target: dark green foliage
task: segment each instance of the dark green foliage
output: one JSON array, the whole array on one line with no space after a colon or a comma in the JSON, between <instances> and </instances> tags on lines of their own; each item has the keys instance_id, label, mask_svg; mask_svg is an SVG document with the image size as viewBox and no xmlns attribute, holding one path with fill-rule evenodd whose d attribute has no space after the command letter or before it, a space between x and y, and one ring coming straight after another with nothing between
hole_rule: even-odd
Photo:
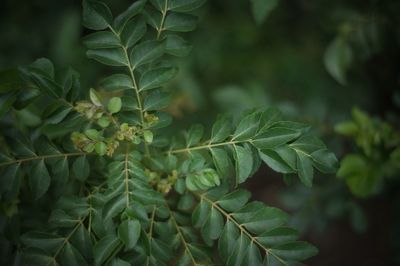
<instances>
[{"instance_id":1,"label":"dark green foliage","mask_svg":"<svg viewBox=\"0 0 400 266\"><path fill-rule=\"evenodd\" d=\"M352 193L359 197L367 197L376 194L381 191L384 186L384 177L388 178L396 176L400 170L400 133L387 123L370 117L365 113L357 108L353 108L352 115L353 120L340 123L336 125L335 129L338 133L353 139L359 149L358 153L352 153L348 154L342 159L340 168L337 175L345 180Z\"/></svg>"},{"instance_id":2,"label":"dark green foliage","mask_svg":"<svg viewBox=\"0 0 400 266\"><path fill-rule=\"evenodd\" d=\"M40 59L27 67L1 73L1 122L11 126L2 133L0 141L1 197L1 210L7 217L6 225L12 229L6 243L19 248L9 252L10 260L25 265L206 265L222 263L229 265L293 265L316 254L318 250L310 244L297 240L298 232L286 226L287 214L278 209L250 199L250 192L236 187L255 173L263 162L279 173L297 175L306 186L311 187L315 169L325 173L335 173L337 162L335 157L320 140L310 134L308 126L300 123L285 121L275 109L247 110L236 124L227 116L219 116L209 133L202 125L194 125L181 136L177 134L173 140L166 139L162 129L171 123L171 118L163 111L170 103L170 93L161 87L176 75L178 70L170 57L187 55L191 47L183 38L170 32L186 32L194 29L197 19L191 12L203 4L203 0L164 0L136 1L125 11L114 18L109 8L103 2L83 0L83 25L94 31L83 39L88 57L108 66L114 66L117 72L101 79L98 89L80 89L78 73L69 69L60 74L48 59ZM12 127L10 121L13 112L29 112L31 107L37 109L32 118L21 117Z\"/></svg>"}]
</instances>

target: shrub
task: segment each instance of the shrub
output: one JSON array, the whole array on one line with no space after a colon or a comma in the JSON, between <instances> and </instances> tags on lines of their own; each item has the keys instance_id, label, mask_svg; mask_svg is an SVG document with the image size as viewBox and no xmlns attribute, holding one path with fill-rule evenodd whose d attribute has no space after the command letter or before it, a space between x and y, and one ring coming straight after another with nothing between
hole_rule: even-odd
<instances>
[{"instance_id":1,"label":"shrub","mask_svg":"<svg viewBox=\"0 0 400 266\"><path fill-rule=\"evenodd\" d=\"M170 95L162 86L175 77L178 71L171 58L187 56L192 46L176 33L192 31L198 19L190 13L203 4L203 0L166 0L136 1L126 10L114 18L108 7L102 2L83 0L83 25L94 32L84 37L83 42L88 49L87 56L113 69L113 74L100 80L95 89L80 88L79 73L71 69L56 71L48 59L39 59L27 67L3 71L1 75L1 106L0 111L2 128L0 160L1 176L1 209L6 218L3 223L2 256L5 264L42 265L207 265L215 264L240 265L293 265L316 254L318 249L308 243L297 240L299 233L285 225L289 216L281 210L257 201L250 201L250 192L238 187L258 170L262 162L289 179L296 174L306 186L311 187L315 168L324 173L335 172L337 160L321 141L310 134L308 125L283 120L279 112L273 109L245 111L238 122L234 123L228 115L220 115L209 131L200 125L193 125L181 136L177 134L171 137L162 130L173 122L164 109L168 106Z\"/></svg>"}]
</instances>

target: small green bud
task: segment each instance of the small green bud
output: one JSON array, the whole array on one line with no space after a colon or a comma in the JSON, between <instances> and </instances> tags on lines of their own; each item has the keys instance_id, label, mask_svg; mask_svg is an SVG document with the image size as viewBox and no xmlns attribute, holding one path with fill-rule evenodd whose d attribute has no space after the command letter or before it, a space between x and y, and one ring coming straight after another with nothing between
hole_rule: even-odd
<instances>
[{"instance_id":1,"label":"small green bud","mask_svg":"<svg viewBox=\"0 0 400 266\"><path fill-rule=\"evenodd\" d=\"M107 150L106 154L109 156L113 156L112 155L117 148L118 148L119 144L119 142L115 140L110 139L110 140L107 141Z\"/></svg>"},{"instance_id":2,"label":"small green bud","mask_svg":"<svg viewBox=\"0 0 400 266\"><path fill-rule=\"evenodd\" d=\"M119 141L123 141L124 139L124 134L123 136L122 132L118 131L115 136L116 136L116 137Z\"/></svg>"},{"instance_id":3,"label":"small green bud","mask_svg":"<svg viewBox=\"0 0 400 266\"><path fill-rule=\"evenodd\" d=\"M77 112L81 113L85 113L88 109L92 108L93 104L87 101L80 101L76 103L75 107L74 107Z\"/></svg>"},{"instance_id":4,"label":"small green bud","mask_svg":"<svg viewBox=\"0 0 400 266\"><path fill-rule=\"evenodd\" d=\"M146 112L144 115L144 117L146 121L149 125L151 125L159 121L159 118L153 114L150 114Z\"/></svg>"}]
</instances>

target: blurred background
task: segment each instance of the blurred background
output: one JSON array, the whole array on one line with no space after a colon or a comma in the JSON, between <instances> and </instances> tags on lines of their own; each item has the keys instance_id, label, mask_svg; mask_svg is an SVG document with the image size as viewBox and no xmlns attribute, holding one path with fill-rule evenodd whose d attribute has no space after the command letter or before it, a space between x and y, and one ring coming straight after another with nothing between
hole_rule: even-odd
<instances>
[{"instance_id":1,"label":"blurred background","mask_svg":"<svg viewBox=\"0 0 400 266\"><path fill-rule=\"evenodd\" d=\"M193 45L192 52L188 58L179 59L180 74L168 87L174 94L173 103L168 110L174 117L174 126L167 129L172 135L195 121L209 126L220 112L231 112L237 117L244 109L260 107L277 107L290 119L309 123L341 160L341 167L337 176L316 176L314 188L308 189L293 180L285 180L265 167L245 185L253 192L253 198L284 209L292 214L291 224L303 233L305 238L321 249L319 255L309 260L308 265L400 265L400 116L400 0L338 0L334 1L278 0L209 0L197 14L200 18L197 30L187 36ZM40 57L47 57L60 67L71 66L80 73L83 88L95 87L99 79L107 75L109 69L86 58L80 38L86 34L80 22L81 4L79 0L3 0L0 12L0 69L28 64ZM121 0L107 0L107 4L117 13L124 9L133 1Z\"/></svg>"}]
</instances>

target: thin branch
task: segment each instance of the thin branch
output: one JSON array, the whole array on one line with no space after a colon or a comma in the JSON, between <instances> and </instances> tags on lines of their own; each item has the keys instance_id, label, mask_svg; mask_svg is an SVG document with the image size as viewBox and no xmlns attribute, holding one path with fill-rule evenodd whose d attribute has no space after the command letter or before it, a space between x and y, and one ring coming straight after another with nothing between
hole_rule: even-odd
<instances>
[{"instance_id":1,"label":"thin branch","mask_svg":"<svg viewBox=\"0 0 400 266\"><path fill-rule=\"evenodd\" d=\"M165 153L167 153L171 154L178 153L190 153L190 152L195 150L210 149L214 147L222 146L239 144L240 143L251 142L252 140L248 139L250 140L236 141L232 141L232 140L224 142L212 144L208 140L206 143L208 142L208 144L197 146L192 147L188 147L180 149L170 150Z\"/></svg>"},{"instance_id":2,"label":"thin branch","mask_svg":"<svg viewBox=\"0 0 400 266\"><path fill-rule=\"evenodd\" d=\"M164 29L163 30L166 15L168 10L168 0L165 0L165 3L164 8L161 13L162 13L162 16L159 28L157 28L157 40L159 40L161 36L161 34Z\"/></svg>"}]
</instances>

